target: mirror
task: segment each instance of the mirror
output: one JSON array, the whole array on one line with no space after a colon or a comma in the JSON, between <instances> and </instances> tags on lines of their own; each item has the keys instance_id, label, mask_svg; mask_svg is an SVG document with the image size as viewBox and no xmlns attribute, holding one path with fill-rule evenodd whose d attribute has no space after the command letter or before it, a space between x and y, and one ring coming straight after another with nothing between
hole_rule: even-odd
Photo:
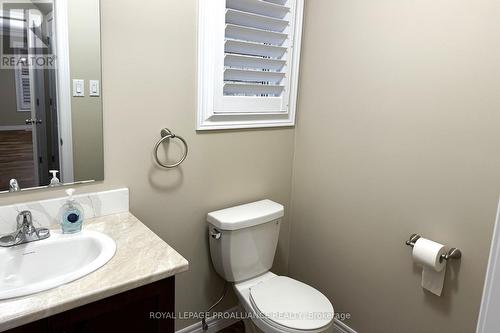
<instances>
[{"instance_id":1,"label":"mirror","mask_svg":"<svg viewBox=\"0 0 500 333\"><path fill-rule=\"evenodd\" d=\"M13 191L50 186L104 180L101 78L101 57L99 0L0 0L0 57L0 191Z\"/></svg>"}]
</instances>

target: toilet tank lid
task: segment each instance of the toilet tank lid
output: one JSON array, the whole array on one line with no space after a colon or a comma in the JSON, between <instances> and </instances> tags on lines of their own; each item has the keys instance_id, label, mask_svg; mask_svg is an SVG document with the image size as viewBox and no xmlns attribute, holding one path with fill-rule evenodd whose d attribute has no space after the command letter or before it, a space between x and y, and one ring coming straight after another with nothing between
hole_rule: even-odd
<instances>
[{"instance_id":1,"label":"toilet tank lid","mask_svg":"<svg viewBox=\"0 0 500 333\"><path fill-rule=\"evenodd\" d=\"M283 217L284 213L284 207L280 204L267 199L259 201L212 212L207 214L207 221L216 227L222 230L236 230L253 226L269 222L277 219Z\"/></svg>"}]
</instances>

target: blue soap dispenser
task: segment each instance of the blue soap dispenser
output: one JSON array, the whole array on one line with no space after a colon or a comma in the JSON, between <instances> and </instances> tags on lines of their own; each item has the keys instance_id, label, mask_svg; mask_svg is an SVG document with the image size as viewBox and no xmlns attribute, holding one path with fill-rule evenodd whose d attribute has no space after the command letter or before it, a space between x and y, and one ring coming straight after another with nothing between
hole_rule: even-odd
<instances>
[{"instance_id":1,"label":"blue soap dispenser","mask_svg":"<svg viewBox=\"0 0 500 333\"><path fill-rule=\"evenodd\" d=\"M68 196L66 203L62 207L60 213L61 224L62 232L66 234L76 233L81 231L84 218L83 207L74 199L73 195L75 191L74 189L69 189L65 191Z\"/></svg>"}]
</instances>

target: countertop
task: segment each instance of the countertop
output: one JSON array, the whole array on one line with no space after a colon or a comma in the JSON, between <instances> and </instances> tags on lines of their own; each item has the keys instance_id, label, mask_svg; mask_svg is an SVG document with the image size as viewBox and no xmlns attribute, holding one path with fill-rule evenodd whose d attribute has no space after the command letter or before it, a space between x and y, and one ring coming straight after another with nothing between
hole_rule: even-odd
<instances>
[{"instance_id":1,"label":"countertop","mask_svg":"<svg viewBox=\"0 0 500 333\"><path fill-rule=\"evenodd\" d=\"M129 290L187 271L189 262L130 213L123 213L86 220L84 225L84 229L96 231L106 234L115 240L117 246L115 255L109 262L99 269L77 280L55 288L27 296L9 299L0 301L0 332L16 327L102 299Z\"/></svg>"}]
</instances>

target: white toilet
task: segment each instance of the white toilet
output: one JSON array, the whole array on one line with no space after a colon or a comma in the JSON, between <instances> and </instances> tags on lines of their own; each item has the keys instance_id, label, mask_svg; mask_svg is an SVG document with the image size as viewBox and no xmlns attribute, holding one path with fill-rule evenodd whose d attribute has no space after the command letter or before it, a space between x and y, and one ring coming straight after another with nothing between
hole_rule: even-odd
<instances>
[{"instance_id":1,"label":"white toilet","mask_svg":"<svg viewBox=\"0 0 500 333\"><path fill-rule=\"evenodd\" d=\"M285 276L278 276L269 271L272 266L277 245L281 219L284 214L283 206L270 200L269 199L208 213L207 219L209 226L210 252L215 269L226 281L234 282L234 288L242 306L252 321L245 320L246 330L261 331L268 333L317 333L331 331L334 314L333 306L323 294L308 285Z\"/></svg>"}]
</instances>

